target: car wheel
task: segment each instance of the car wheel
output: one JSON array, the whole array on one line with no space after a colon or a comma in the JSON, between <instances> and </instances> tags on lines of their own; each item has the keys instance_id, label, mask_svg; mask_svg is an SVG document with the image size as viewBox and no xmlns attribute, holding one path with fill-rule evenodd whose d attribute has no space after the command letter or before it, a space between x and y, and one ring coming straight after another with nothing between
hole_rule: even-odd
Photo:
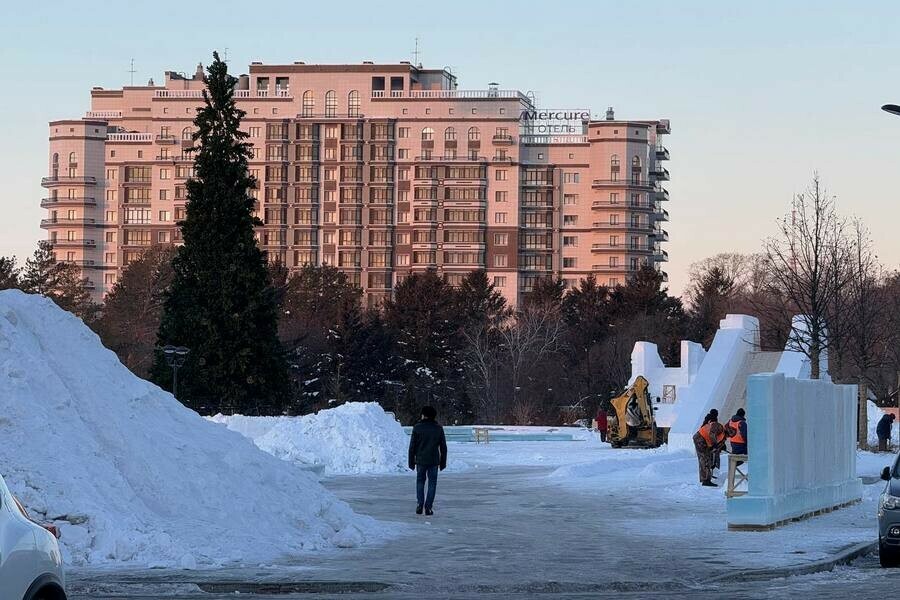
<instances>
[{"instance_id":1,"label":"car wheel","mask_svg":"<svg viewBox=\"0 0 900 600\"><path fill-rule=\"evenodd\" d=\"M898 566L898 554L895 549L886 547L883 543L879 542L879 561L882 568L894 568Z\"/></svg>"}]
</instances>

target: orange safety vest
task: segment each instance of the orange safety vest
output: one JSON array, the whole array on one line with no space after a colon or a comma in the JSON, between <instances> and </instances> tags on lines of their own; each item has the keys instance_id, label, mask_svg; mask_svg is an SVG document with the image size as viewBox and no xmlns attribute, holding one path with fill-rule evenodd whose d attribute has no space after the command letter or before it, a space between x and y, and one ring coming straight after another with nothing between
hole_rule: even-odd
<instances>
[{"instance_id":1,"label":"orange safety vest","mask_svg":"<svg viewBox=\"0 0 900 600\"><path fill-rule=\"evenodd\" d=\"M729 421L728 426L732 428L736 432L732 437L731 435L730 441L734 444L745 444L746 442L742 433L741 434L740 426L741 420L734 420Z\"/></svg>"},{"instance_id":2,"label":"orange safety vest","mask_svg":"<svg viewBox=\"0 0 900 600\"><path fill-rule=\"evenodd\" d=\"M718 422L712 421L704 425L700 428L698 432L710 448L716 444L712 441L711 432L711 425ZM716 435L716 443L723 441L725 436L724 430Z\"/></svg>"}]
</instances>

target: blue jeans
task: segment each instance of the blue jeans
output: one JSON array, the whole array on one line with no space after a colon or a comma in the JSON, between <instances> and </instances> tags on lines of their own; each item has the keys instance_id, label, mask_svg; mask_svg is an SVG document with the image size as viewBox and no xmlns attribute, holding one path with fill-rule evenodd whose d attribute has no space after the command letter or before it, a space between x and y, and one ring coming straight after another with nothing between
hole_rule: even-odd
<instances>
[{"instance_id":1,"label":"blue jeans","mask_svg":"<svg viewBox=\"0 0 900 600\"><path fill-rule=\"evenodd\" d=\"M432 508L436 491L437 478L439 469L438 465L416 465L417 474L416 489L418 506L423 506L429 510ZM425 491L426 477L428 482L428 489L426 498Z\"/></svg>"}]
</instances>

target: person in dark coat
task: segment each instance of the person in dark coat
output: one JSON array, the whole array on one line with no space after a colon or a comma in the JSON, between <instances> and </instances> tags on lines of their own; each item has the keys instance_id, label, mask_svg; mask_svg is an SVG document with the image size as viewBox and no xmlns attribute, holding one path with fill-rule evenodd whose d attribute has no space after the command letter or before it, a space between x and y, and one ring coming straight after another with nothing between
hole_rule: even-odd
<instances>
[{"instance_id":1,"label":"person in dark coat","mask_svg":"<svg viewBox=\"0 0 900 600\"><path fill-rule=\"evenodd\" d=\"M447 468L447 446L443 427L436 422L436 410L430 406L424 406L421 412L422 418L413 428L410 440L408 459L409 468L417 470L417 501L416 514L422 514L423 508L426 515L433 515L433 504L435 496L438 471ZM428 485L426 495L425 490L426 480Z\"/></svg>"},{"instance_id":2,"label":"person in dark coat","mask_svg":"<svg viewBox=\"0 0 900 600\"><path fill-rule=\"evenodd\" d=\"M879 421L876 428L876 432L879 444L878 449L879 452L884 452L888 451L889 443L891 436L891 431L892 425L895 419L895 415L887 412Z\"/></svg>"}]
</instances>

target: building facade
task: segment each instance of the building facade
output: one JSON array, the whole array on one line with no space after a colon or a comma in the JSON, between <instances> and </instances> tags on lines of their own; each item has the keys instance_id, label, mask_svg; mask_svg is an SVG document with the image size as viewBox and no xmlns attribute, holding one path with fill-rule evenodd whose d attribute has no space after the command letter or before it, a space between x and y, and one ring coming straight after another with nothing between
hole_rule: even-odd
<instances>
[{"instance_id":1,"label":"building facade","mask_svg":"<svg viewBox=\"0 0 900 600\"><path fill-rule=\"evenodd\" d=\"M300 62L288 65L250 64L249 75L239 76L235 94L253 150L249 169L258 182L255 208L264 225L257 230L258 241L270 260L279 260L294 270L307 263L336 265L364 290L368 303L380 302L407 273L434 268L454 284L473 269L481 268L513 304L542 277L561 277L571 286L590 273L607 286L621 284L645 263L658 268L668 259L664 250L668 172L663 165L669 155L660 138L669 132L668 120L617 121L610 109L604 118L592 118L589 110L548 110L537 107L529 95L491 85L484 90L461 90L450 71L426 69L409 64L309 65ZM42 223L59 259L80 264L98 299L113 285L126 265L152 244L178 244L186 199L185 182L192 174L193 117L202 100L202 69L191 77L167 71L163 85L131 86L113 90L93 88L91 109L82 119L51 121L48 176L43 179L47 217Z\"/></svg>"}]
</instances>

